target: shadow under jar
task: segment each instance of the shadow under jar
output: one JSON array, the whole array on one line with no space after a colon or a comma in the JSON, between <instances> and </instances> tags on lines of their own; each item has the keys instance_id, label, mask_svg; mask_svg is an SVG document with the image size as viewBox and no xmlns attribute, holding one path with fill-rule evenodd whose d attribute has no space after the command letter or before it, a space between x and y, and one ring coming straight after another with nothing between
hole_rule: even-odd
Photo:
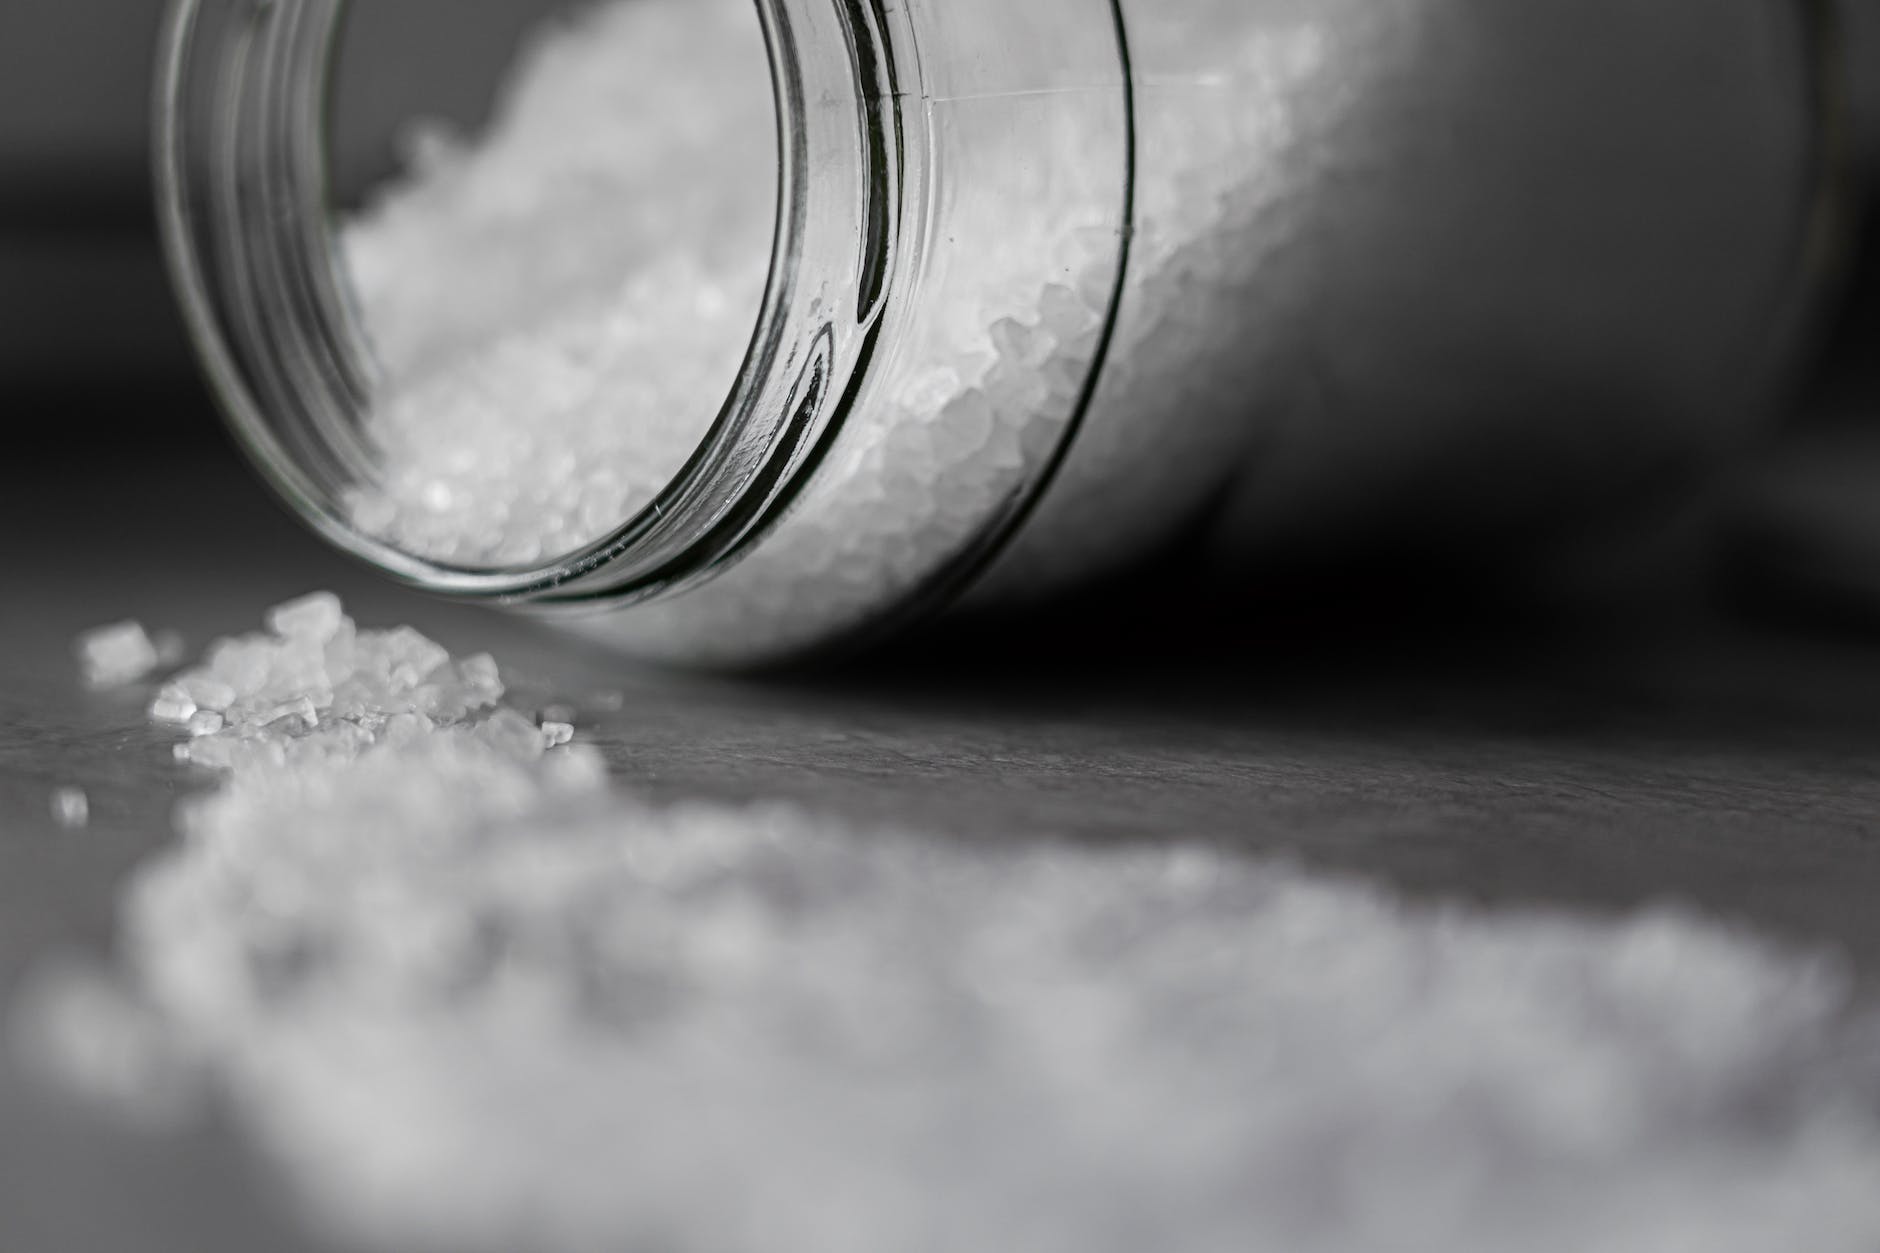
<instances>
[{"instance_id":1,"label":"shadow under jar","mask_svg":"<svg viewBox=\"0 0 1880 1253\"><path fill-rule=\"evenodd\" d=\"M957 604L1012 605L1064 591L1206 534L1225 577L1254 581L1268 559L1317 545L1429 538L1431 546L1536 566L1710 476L1746 443L1782 392L1832 265L1845 183L1833 28L1819 5L1741 0L1025 0L613 0L614 11L655 6L705 39L739 21L768 61L764 261L733 366L696 434L643 494L539 550L466 552L415 540L372 509L397 471L380 419L399 382L378 349L329 191L332 64L353 14L342 0L176 0L169 20L158 146L168 251L196 340L238 437L274 487L329 541L430 591L527 608L635 655L717 666L761 665L852 644ZM644 128L670 128L696 112L649 110Z\"/></svg>"}]
</instances>

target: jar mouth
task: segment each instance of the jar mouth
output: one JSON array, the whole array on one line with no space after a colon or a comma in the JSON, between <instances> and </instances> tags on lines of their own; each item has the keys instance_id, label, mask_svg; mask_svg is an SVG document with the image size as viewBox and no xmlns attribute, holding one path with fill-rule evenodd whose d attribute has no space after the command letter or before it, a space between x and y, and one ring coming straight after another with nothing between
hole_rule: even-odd
<instances>
[{"instance_id":1,"label":"jar mouth","mask_svg":"<svg viewBox=\"0 0 1880 1253\"><path fill-rule=\"evenodd\" d=\"M362 525L358 502L385 467L369 427L383 377L338 249L329 206L327 123L345 0L177 0L166 19L156 116L157 191L165 249L187 321L236 440L280 497L331 544L410 584L458 597L547 603L644 598L706 576L735 555L790 500L840 426L847 381L871 350L879 283L895 246L897 182L893 135L870 102L893 98L882 32L851 6L806 0L758 0L753 7L767 49L776 140L775 210L762 296L736 377L690 456L636 511L593 540L531 560L485 565L440 559ZM827 296L860 290L860 305Z\"/></svg>"}]
</instances>

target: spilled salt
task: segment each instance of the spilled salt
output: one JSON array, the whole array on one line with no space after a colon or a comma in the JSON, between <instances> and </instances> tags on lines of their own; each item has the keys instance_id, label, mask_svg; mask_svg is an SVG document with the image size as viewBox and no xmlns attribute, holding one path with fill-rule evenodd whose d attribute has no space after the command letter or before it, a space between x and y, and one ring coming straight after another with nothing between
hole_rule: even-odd
<instances>
[{"instance_id":1,"label":"spilled salt","mask_svg":"<svg viewBox=\"0 0 1880 1253\"><path fill-rule=\"evenodd\" d=\"M142 625L135 621L125 621L89 631L79 637L74 650L80 665L81 675L87 686L99 690L126 686L146 678L163 663L159 650Z\"/></svg>"},{"instance_id":2,"label":"spilled salt","mask_svg":"<svg viewBox=\"0 0 1880 1253\"><path fill-rule=\"evenodd\" d=\"M51 813L56 824L65 830L78 830L90 825L90 803L88 795L83 789L71 786L61 786L53 792L50 804Z\"/></svg>"},{"instance_id":3,"label":"spilled salt","mask_svg":"<svg viewBox=\"0 0 1880 1253\"><path fill-rule=\"evenodd\" d=\"M1880 1060L1839 967L1665 909L1610 922L1410 905L1381 891L1180 841L1135 850L969 840L856 826L791 805L651 804L610 788L602 759L503 703L502 675L488 658L455 659L414 630L364 631L343 616L220 643L179 685L229 687L225 728L177 746L219 782L179 812L184 840L142 871L123 896L118 970L49 976L17 1017L32 1054L80 1088L153 1118L201 1087L221 1092L327 1231L378 1249L587 1251L628 1247L852 1253L1021 1247L1039 1253L1266 1248L1318 1253L1653 1253L1665 1249L1863 1253L1880 1243Z\"/></svg>"}]
</instances>

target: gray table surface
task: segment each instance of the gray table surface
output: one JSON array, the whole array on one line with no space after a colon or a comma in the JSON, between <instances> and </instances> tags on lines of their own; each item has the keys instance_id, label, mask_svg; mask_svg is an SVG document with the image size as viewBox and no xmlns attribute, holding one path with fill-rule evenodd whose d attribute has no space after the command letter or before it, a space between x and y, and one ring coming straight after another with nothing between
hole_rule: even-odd
<instances>
[{"instance_id":1,"label":"gray table surface","mask_svg":"<svg viewBox=\"0 0 1880 1253\"><path fill-rule=\"evenodd\" d=\"M681 677L631 668L502 615L427 601L346 564L297 531L226 456L113 470L16 475L0 503L6 585L0 601L0 998L49 954L108 950L118 884L169 838L169 814L182 786L164 736L142 724L142 694L81 692L68 651L79 629L127 616L184 632L193 645L253 625L266 605L319 586L339 589L364 623L412 622L457 651L490 650L537 691L625 693L625 708L586 725L623 782L659 795L799 799L857 818L914 820L962 839L1017 840L1047 836L1112 841L1204 837L1380 882L1411 896L1611 913L1671 897L1786 939L1843 950L1871 990L1880 974L1880 652L1823 640L1761 638L1696 617L1585 639L1510 640L1488 635L1305 648L1280 641L1194 658L1116 654L1103 663L929 672L907 663L831 675L745 680ZM218 1127L176 1139L136 1134L0 1068L0 1250L313 1249L258 1160ZM84 786L93 802L89 829L59 831L48 798L59 785Z\"/></svg>"}]
</instances>

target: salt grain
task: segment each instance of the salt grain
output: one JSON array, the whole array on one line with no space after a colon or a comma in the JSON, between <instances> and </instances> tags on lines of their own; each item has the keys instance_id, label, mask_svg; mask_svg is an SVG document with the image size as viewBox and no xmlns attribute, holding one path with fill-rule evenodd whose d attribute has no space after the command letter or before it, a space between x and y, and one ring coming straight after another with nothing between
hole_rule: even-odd
<instances>
[{"instance_id":1,"label":"salt grain","mask_svg":"<svg viewBox=\"0 0 1880 1253\"><path fill-rule=\"evenodd\" d=\"M78 638L75 648L84 682L93 689L101 690L125 686L143 680L162 664L159 652L142 625L134 620L90 630Z\"/></svg>"},{"instance_id":2,"label":"salt grain","mask_svg":"<svg viewBox=\"0 0 1880 1253\"><path fill-rule=\"evenodd\" d=\"M501 700L505 694L505 686L495 659L486 653L473 656L458 663L457 676L468 692L485 705L492 705Z\"/></svg>"},{"instance_id":3,"label":"salt grain","mask_svg":"<svg viewBox=\"0 0 1880 1253\"><path fill-rule=\"evenodd\" d=\"M344 618L341 602L337 596L329 592L322 592L278 606L267 614L268 627L277 635L287 639L306 640L323 645L331 641L339 632Z\"/></svg>"},{"instance_id":4,"label":"salt grain","mask_svg":"<svg viewBox=\"0 0 1880 1253\"><path fill-rule=\"evenodd\" d=\"M546 731L515 710L502 709L477 727L477 734L480 739L507 754L527 761L539 758L549 745Z\"/></svg>"},{"instance_id":5,"label":"salt grain","mask_svg":"<svg viewBox=\"0 0 1880 1253\"><path fill-rule=\"evenodd\" d=\"M295 729L310 729L319 722L316 703L310 695L302 694L272 705L260 713L257 720L264 726L277 727L284 723L292 724Z\"/></svg>"},{"instance_id":6,"label":"salt grain","mask_svg":"<svg viewBox=\"0 0 1880 1253\"><path fill-rule=\"evenodd\" d=\"M1864 1253L1880 1244L1880 1119L1869 1100L1880 1062L1840 967L1663 910L1612 923L1429 907L1192 844L1116 850L854 827L792 806L652 805L610 791L602 755L504 706L452 725L431 720L389 671L422 637L343 625L357 666L305 675L287 638L255 647L271 680L178 756L223 772L220 788L179 812L186 839L139 875L122 902L122 980L52 979L20 1016L20 1030L55 1074L135 1114L199 1067L335 1236L370 1247L570 1253L625 1247L839 1253L1024 1247L1032 1253L1133 1253L1144 1248L1568 1253L1700 1248L1709 1253ZM277 676L296 675L336 694L330 719L263 721L267 707L312 702ZM486 665L445 662L430 682L501 681Z\"/></svg>"},{"instance_id":7,"label":"salt grain","mask_svg":"<svg viewBox=\"0 0 1880 1253\"><path fill-rule=\"evenodd\" d=\"M573 741L575 734L575 727L569 723L560 721L546 720L540 724L540 729L546 748L553 749L567 745Z\"/></svg>"},{"instance_id":8,"label":"salt grain","mask_svg":"<svg viewBox=\"0 0 1880 1253\"><path fill-rule=\"evenodd\" d=\"M66 786L54 790L51 799L51 814L58 826L67 830L77 830L86 827L90 820L90 804L88 794L81 788Z\"/></svg>"},{"instance_id":9,"label":"salt grain","mask_svg":"<svg viewBox=\"0 0 1880 1253\"><path fill-rule=\"evenodd\" d=\"M238 694L232 685L204 671L191 671L176 675L170 686L193 701L199 709L217 712L225 712L237 702Z\"/></svg>"},{"instance_id":10,"label":"salt grain","mask_svg":"<svg viewBox=\"0 0 1880 1253\"><path fill-rule=\"evenodd\" d=\"M383 651L381 661L384 672L393 684L401 688L414 688L438 671L449 661L448 651L409 627L401 627L387 633L381 641Z\"/></svg>"}]
</instances>

